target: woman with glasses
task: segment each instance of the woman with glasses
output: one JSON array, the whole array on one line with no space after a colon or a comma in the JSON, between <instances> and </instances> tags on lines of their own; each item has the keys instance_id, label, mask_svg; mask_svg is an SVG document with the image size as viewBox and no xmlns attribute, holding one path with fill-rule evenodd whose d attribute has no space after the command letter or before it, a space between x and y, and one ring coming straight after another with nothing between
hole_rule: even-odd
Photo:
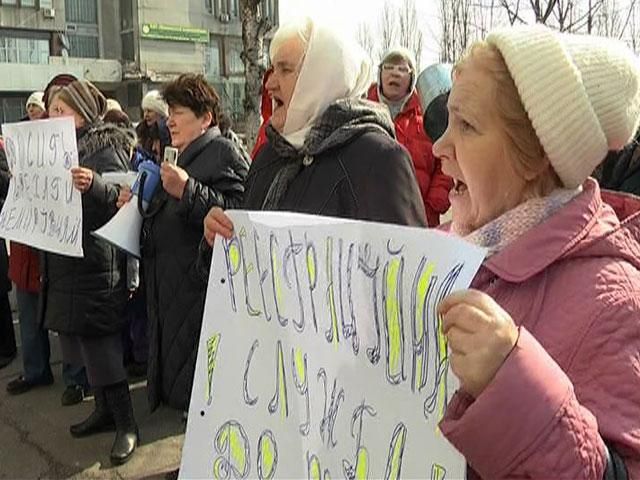
<instances>
[{"instance_id":1,"label":"woman with glasses","mask_svg":"<svg viewBox=\"0 0 640 480\"><path fill-rule=\"evenodd\" d=\"M416 171L416 175L425 208L429 227L436 227L439 223L439 216L447 211L449 207L448 195L452 185L451 179L442 173L440 163L432 154L432 140L425 133L423 126L423 114L419 96L416 89L416 62L413 54L407 49L399 48L390 51L384 56L378 70L378 81L369 88L368 99L385 104L388 108L395 125L396 139L409 151Z\"/></svg>"}]
</instances>

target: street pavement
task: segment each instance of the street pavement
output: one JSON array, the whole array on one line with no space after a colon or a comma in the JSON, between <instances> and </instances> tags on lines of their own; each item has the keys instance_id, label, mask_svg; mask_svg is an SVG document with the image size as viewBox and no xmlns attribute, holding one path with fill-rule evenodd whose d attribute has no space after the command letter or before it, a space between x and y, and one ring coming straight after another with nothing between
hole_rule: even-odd
<instances>
[{"instance_id":1,"label":"street pavement","mask_svg":"<svg viewBox=\"0 0 640 480\"><path fill-rule=\"evenodd\" d=\"M159 480L167 478L167 473L176 470L179 466L185 426L180 412L162 407L151 415L147 406L145 381L131 384L134 409L141 435L142 442L128 464L116 468L110 465L109 454L115 433L105 433L82 439L75 439L68 433L69 425L82 420L92 412L93 399L86 399L79 405L63 407L60 402L64 387L61 377L61 358L58 339L51 333L51 360L56 382L52 386L37 388L16 397L6 394L6 383L22 372L22 360L20 356L9 366L0 371L0 479L35 479L39 478L56 479L70 478L83 479L132 479ZM15 323L16 336L19 343L19 325Z\"/></svg>"}]
</instances>

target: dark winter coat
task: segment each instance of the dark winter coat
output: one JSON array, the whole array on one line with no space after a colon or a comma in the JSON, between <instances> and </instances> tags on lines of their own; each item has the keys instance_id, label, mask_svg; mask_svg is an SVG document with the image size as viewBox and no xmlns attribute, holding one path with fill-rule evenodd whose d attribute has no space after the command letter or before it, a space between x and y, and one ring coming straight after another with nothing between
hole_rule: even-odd
<instances>
[{"instance_id":1,"label":"dark winter coat","mask_svg":"<svg viewBox=\"0 0 640 480\"><path fill-rule=\"evenodd\" d=\"M425 212L411 159L407 152L393 137L393 125L385 109L386 120L381 120L375 111L376 105L350 105L343 103L331 106L311 132L310 136L317 134L318 130L323 130L320 124L334 124L333 128L327 129L327 138L319 142L321 146L314 149L317 153L309 158L290 183L277 209L304 213L415 226L426 226ZM261 211L265 197L278 173L288 162L274 149L274 142L270 139L253 161L245 187L244 209ZM358 122L352 118L342 126L339 118L349 117L348 113L339 110L353 108L360 108L370 120L381 128L352 128ZM336 106L338 111L332 114Z\"/></svg>"},{"instance_id":2,"label":"dark winter coat","mask_svg":"<svg viewBox=\"0 0 640 480\"><path fill-rule=\"evenodd\" d=\"M11 283L8 276L9 262L6 246L4 239L0 238L0 294L3 294L11 290ZM0 142L0 211L2 208L8 192L10 178L10 174L6 155L2 144Z\"/></svg>"},{"instance_id":3,"label":"dark winter coat","mask_svg":"<svg viewBox=\"0 0 640 480\"><path fill-rule=\"evenodd\" d=\"M160 188L154 197L148 211L152 217L144 221L142 253L150 328L148 378L148 392L150 405L153 410L161 403L183 410L188 408L193 380L207 285L197 274L196 265L198 246L203 235L203 221L210 208L217 206L227 209L238 207L241 203L248 166L238 148L214 129L210 129L190 144L178 157L177 165L186 170L189 176L182 199L178 201Z\"/></svg>"},{"instance_id":4,"label":"dark winter coat","mask_svg":"<svg viewBox=\"0 0 640 480\"><path fill-rule=\"evenodd\" d=\"M633 141L622 150L618 152L610 152L595 174L602 188L611 190L618 191L640 195L640 131Z\"/></svg>"},{"instance_id":5,"label":"dark winter coat","mask_svg":"<svg viewBox=\"0 0 640 480\"><path fill-rule=\"evenodd\" d=\"M93 337L113 334L121 330L125 320L123 312L127 298L126 279L126 259L124 254L104 241L95 237L90 233L106 224L117 211L116 202L118 195L117 187L103 180L100 173L127 170L128 157L135 142L133 132L108 124L78 130L79 165L94 170L93 184L82 196L83 230L83 243L84 259L44 252L41 265L42 275L42 293L40 297L40 315L44 316L45 328L65 334Z\"/></svg>"}]
</instances>

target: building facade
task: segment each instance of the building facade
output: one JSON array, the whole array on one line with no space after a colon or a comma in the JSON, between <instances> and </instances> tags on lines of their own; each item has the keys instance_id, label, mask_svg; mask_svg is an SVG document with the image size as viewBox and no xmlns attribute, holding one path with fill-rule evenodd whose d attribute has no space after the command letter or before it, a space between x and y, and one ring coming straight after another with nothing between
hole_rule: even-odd
<instances>
[{"instance_id":1,"label":"building facade","mask_svg":"<svg viewBox=\"0 0 640 480\"><path fill-rule=\"evenodd\" d=\"M244 67L241 59L242 45L239 0L72 0L0 0L0 124L24 117L24 103L31 92L43 89L52 77L59 73L70 73L93 82L108 96L118 100L134 120L140 117L139 107L143 94L184 72L203 73L219 92L227 110L236 121L240 120L244 95ZM260 13L273 26L278 25L278 0L261 0Z\"/></svg>"}]
</instances>

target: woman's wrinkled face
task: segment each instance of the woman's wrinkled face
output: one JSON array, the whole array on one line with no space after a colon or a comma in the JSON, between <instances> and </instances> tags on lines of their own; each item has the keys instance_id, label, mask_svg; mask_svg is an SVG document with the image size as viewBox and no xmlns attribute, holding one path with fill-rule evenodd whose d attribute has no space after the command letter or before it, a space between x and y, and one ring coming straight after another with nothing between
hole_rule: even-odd
<instances>
[{"instance_id":1,"label":"woman's wrinkled face","mask_svg":"<svg viewBox=\"0 0 640 480\"><path fill-rule=\"evenodd\" d=\"M152 126L155 123L159 121L160 115L156 112L152 110L147 109L143 109L143 116L144 120L148 127Z\"/></svg>"},{"instance_id":2,"label":"woman's wrinkled face","mask_svg":"<svg viewBox=\"0 0 640 480\"><path fill-rule=\"evenodd\" d=\"M174 105L169 107L169 116L167 121L167 125L171 134L172 146L176 147L180 153L194 140L203 134L209 127L212 121L212 114L207 112L199 118L190 108L179 105Z\"/></svg>"},{"instance_id":3,"label":"woman's wrinkled face","mask_svg":"<svg viewBox=\"0 0 640 480\"><path fill-rule=\"evenodd\" d=\"M490 74L478 64L478 60L471 58L456 75L448 101L449 123L444 135L433 145L433 154L442 160L442 171L454 179L454 186L449 195L452 211L452 230L461 235L466 235L479 228L516 206L524 200L526 181L515 169L515 160L510 154L504 125L495 106L496 84Z\"/></svg>"},{"instance_id":4,"label":"woman's wrinkled face","mask_svg":"<svg viewBox=\"0 0 640 480\"><path fill-rule=\"evenodd\" d=\"M283 131L287 116L287 112L290 105L297 81L305 52L302 40L298 38L291 38L284 42L275 53L272 59L273 71L266 84L267 90L273 102L273 111L271 119L271 123L275 130L279 132Z\"/></svg>"},{"instance_id":5,"label":"woman's wrinkled face","mask_svg":"<svg viewBox=\"0 0 640 480\"><path fill-rule=\"evenodd\" d=\"M381 73L382 93L387 99L395 102L404 98L409 92L411 84L411 69L409 63L405 60L400 60L395 62L385 62L381 67Z\"/></svg>"},{"instance_id":6,"label":"woman's wrinkled face","mask_svg":"<svg viewBox=\"0 0 640 480\"><path fill-rule=\"evenodd\" d=\"M52 118L61 117L72 117L74 121L75 128L77 129L81 128L85 125L85 121L83 117L70 107L70 106L60 99L58 95L55 95L51 101L49 105L48 115Z\"/></svg>"},{"instance_id":7,"label":"woman's wrinkled face","mask_svg":"<svg viewBox=\"0 0 640 480\"><path fill-rule=\"evenodd\" d=\"M27 108L27 113L29 120L35 120L39 119L43 116L44 112L44 110L39 106L32 104L30 104Z\"/></svg>"}]
</instances>

